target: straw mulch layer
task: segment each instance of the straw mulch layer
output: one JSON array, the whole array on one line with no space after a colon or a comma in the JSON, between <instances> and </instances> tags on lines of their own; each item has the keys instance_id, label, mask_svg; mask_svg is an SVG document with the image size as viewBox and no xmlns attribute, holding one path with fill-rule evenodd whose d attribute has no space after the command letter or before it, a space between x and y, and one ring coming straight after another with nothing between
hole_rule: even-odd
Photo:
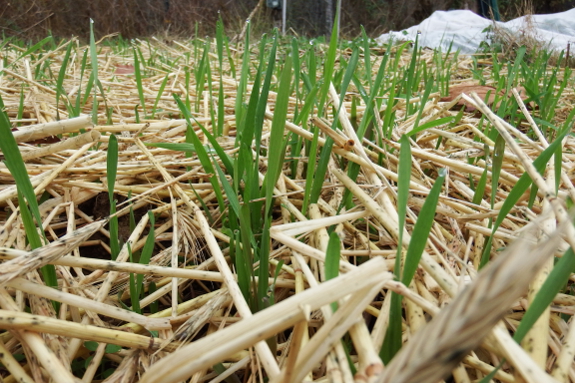
<instances>
[{"instance_id":1,"label":"straw mulch layer","mask_svg":"<svg viewBox=\"0 0 575 383\"><path fill-rule=\"evenodd\" d=\"M0 167L1 232L0 301L0 354L3 382L205 382L261 382L265 376L272 382L437 382L451 375L455 382L479 381L505 359L493 380L500 382L530 382L575 381L572 356L575 346L574 297L560 293L520 347L510 338L553 263L553 254L561 254L575 238L563 205L568 197L575 200L575 190L571 182L574 141L569 135L565 140L558 198L554 197L553 161L539 178L531 163L548 145L543 137L534 141L523 134L524 128L538 129L525 108L525 125L517 129L495 116L481 98L464 91L468 109L456 126L442 125L413 136L411 183L403 248L409 245L415 221L438 173L448 171L432 227L415 278L407 287L392 276L399 235L396 191L399 138L413 127L416 116L405 116L406 102L398 103L393 136L382 149L367 141L359 142L350 122L351 103L346 100L340 116L343 131L330 131L333 115L311 121L323 129L318 144L324 145L326 130L336 141L320 201L301 212L305 174L303 165L292 174L286 164L276 186L275 220L271 229L270 283L275 282L275 304L253 314L238 286L229 254L229 232L221 229L227 210L221 215L208 175L195 156L146 144L185 142L186 124L171 94L200 100L198 111L191 110L197 122L212 130L209 106L218 99L219 76L213 75L212 94L196 94L193 74L188 89L184 88L185 68L173 71L158 103L158 119L136 124L135 106L141 103L132 69L132 50L121 56L100 44L98 76L106 93L99 103L97 126L91 120L92 95L87 100L83 116L71 118L61 102L56 116L55 85L34 76L49 58L51 71L57 74L65 47L20 59L0 74L0 91L11 123L20 125L14 132L40 204L44 230L50 242L31 252L26 240L13 178L3 163ZM467 159L493 152L495 144L478 129L481 114L487 116L507 142L495 202L491 205L490 171L483 199L477 205L469 180L476 186L485 169L484 159L471 163ZM528 208L528 192L511 211L493 237L492 262L478 273L483 246L504 200L525 170L535 177L539 193L532 208ZM119 158L114 197L118 201L119 237L124 244L116 260L111 262L107 221L110 210L106 177L108 141L112 132L119 141ZM378 355L388 324L392 291L403 295L403 349L385 368ZM238 83L227 71L223 80L226 116L221 144L231 156L236 156L234 107ZM334 227L342 242L340 275L325 282L324 265L330 227ZM431 94L420 120L425 121L459 113L449 109L462 98L442 102L439 94ZM142 82L146 105L153 105L167 69L142 67L147 73ZM85 90L88 74L79 83L82 49L78 47L63 86L73 103L80 85ZM150 264L131 263L129 255L143 248L150 229L148 210L154 214L155 247ZM129 273L144 275L145 296L140 303L144 315L130 311ZM157 53L177 58L190 49L184 44L150 46L136 42L146 58ZM285 131L312 141L312 123L306 129L291 122L297 100L290 100ZM453 68L453 86L472 79L471 59L459 58ZM48 263L56 265L60 288L45 287L38 269ZM276 94L271 91L261 144L267 147ZM557 113L559 125L573 103L573 92L566 90ZM354 195L355 209L338 211L345 188ZM355 161L362 168L355 182L341 166ZM2 51L4 64L16 61L18 51ZM333 88L328 99L337 109L338 95ZM22 89L24 97L23 115L17 121ZM266 158L261 158L262 177L267 169ZM432 66L431 52L421 55ZM410 56L405 54L399 65L408 64ZM62 303L57 313L51 300ZM340 301L334 313L329 303ZM199 128L193 126L201 139L206 139Z\"/></svg>"}]
</instances>

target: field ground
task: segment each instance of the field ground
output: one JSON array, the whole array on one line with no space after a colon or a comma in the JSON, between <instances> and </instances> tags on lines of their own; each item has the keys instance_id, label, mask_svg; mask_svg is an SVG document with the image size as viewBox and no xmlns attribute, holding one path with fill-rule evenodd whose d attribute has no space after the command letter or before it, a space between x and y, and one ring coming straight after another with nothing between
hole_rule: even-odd
<instances>
[{"instance_id":1,"label":"field ground","mask_svg":"<svg viewBox=\"0 0 575 383\"><path fill-rule=\"evenodd\" d=\"M0 311L2 379L6 382L263 382L439 382L477 382L494 370L494 382L573 382L575 337L573 282L575 236L567 208L575 201L573 124L575 95L571 69L545 53L517 48L511 61L494 53L462 57L403 44L377 48L367 38L330 46L314 41L265 36L255 44L232 43L220 33L214 39L189 41L104 39L83 47L75 40L57 43L49 38L32 47L8 40L1 45L0 95L6 111L0 120L3 162L0 166L0 247Z\"/></svg>"}]
</instances>

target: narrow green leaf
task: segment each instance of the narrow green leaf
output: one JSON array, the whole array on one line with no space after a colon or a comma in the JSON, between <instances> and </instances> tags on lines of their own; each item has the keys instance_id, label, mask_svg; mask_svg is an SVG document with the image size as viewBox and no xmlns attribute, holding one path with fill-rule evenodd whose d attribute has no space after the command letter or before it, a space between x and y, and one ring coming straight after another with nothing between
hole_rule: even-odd
<instances>
[{"instance_id":1,"label":"narrow green leaf","mask_svg":"<svg viewBox=\"0 0 575 383\"><path fill-rule=\"evenodd\" d=\"M416 272L422 254L426 246L429 234L434 221L435 213L443 183L445 179L446 173L446 169L440 169L439 174L422 207L412 233L412 239L407 250L402 278L402 281L406 286L409 285Z\"/></svg>"},{"instance_id":2,"label":"narrow green leaf","mask_svg":"<svg viewBox=\"0 0 575 383\"><path fill-rule=\"evenodd\" d=\"M477 205L479 205L483 199L485 191L487 180L488 167L486 164L486 166L475 189L475 191L472 202Z\"/></svg>"},{"instance_id":3,"label":"narrow green leaf","mask_svg":"<svg viewBox=\"0 0 575 383\"><path fill-rule=\"evenodd\" d=\"M25 51L15 60L7 67L13 66L16 63L23 58L27 57L41 48L47 43L53 41L53 40L52 36L48 36Z\"/></svg>"},{"instance_id":4,"label":"narrow green leaf","mask_svg":"<svg viewBox=\"0 0 575 383\"><path fill-rule=\"evenodd\" d=\"M491 188L491 207L493 208L497 192L499 189L498 185L499 181L499 178L503 164L504 155L505 149L505 140L501 135L497 135L495 142L492 161L492 174L491 179L492 183Z\"/></svg>"},{"instance_id":5,"label":"narrow green leaf","mask_svg":"<svg viewBox=\"0 0 575 383\"><path fill-rule=\"evenodd\" d=\"M152 256L155 244L155 218L153 213L150 211L148 212L149 222L149 226L150 228L146 238L146 241L142 250L139 261L141 264L148 265ZM144 274L138 274L136 281L137 294L139 298L143 290L143 286Z\"/></svg>"},{"instance_id":6,"label":"narrow green leaf","mask_svg":"<svg viewBox=\"0 0 575 383\"><path fill-rule=\"evenodd\" d=\"M60 120L59 111L59 106L60 96L63 95L67 98L66 93L63 88L63 83L65 78L67 66L68 64L71 51L73 45L69 44L64 57L59 73L56 85L56 100L57 104L56 109L57 119ZM69 99L68 102L69 105Z\"/></svg>"},{"instance_id":7,"label":"narrow green leaf","mask_svg":"<svg viewBox=\"0 0 575 383\"><path fill-rule=\"evenodd\" d=\"M482 258L480 264L480 268L487 264L491 250L491 246L493 235L497 230L507 215L531 185L532 181L528 173L524 173L519 179L510 192L502 205L492 229L492 235L488 239L484 247ZM554 141L533 161L533 165L539 173L541 173L557 149L562 143L561 142L567 133L569 133L569 126L566 126Z\"/></svg>"},{"instance_id":8,"label":"narrow green leaf","mask_svg":"<svg viewBox=\"0 0 575 383\"><path fill-rule=\"evenodd\" d=\"M244 52L240 77L240 81L238 85L236 96L235 110L236 116L236 121L242 121L243 117L243 109L244 97L247 86L247 82L249 81L249 68L251 60L250 43L250 31L251 23L248 22L247 25L244 44Z\"/></svg>"},{"instance_id":9,"label":"narrow green leaf","mask_svg":"<svg viewBox=\"0 0 575 383\"><path fill-rule=\"evenodd\" d=\"M215 192L219 207L222 212L225 208L225 204L219 183L218 184L216 172L205 148L192 127L191 118L191 114L178 95L174 94L173 96L180 110L186 119L187 121L187 125L186 140L191 142L196 150L196 153L205 171L210 175L209 179Z\"/></svg>"},{"instance_id":10,"label":"narrow green leaf","mask_svg":"<svg viewBox=\"0 0 575 383\"><path fill-rule=\"evenodd\" d=\"M539 318L542 313L552 304L553 300L565 285L568 281L570 276L575 270L575 254L570 247L563 255L555 265L527 310L524 315L513 337L516 342L521 342L524 337Z\"/></svg>"},{"instance_id":11,"label":"narrow green leaf","mask_svg":"<svg viewBox=\"0 0 575 383\"><path fill-rule=\"evenodd\" d=\"M341 241L337 233L334 230L330 235L328 245L325 256L325 274L326 280L333 279L339 275L339 266L341 254ZM336 311L338 306L336 302L331 302L332 311Z\"/></svg>"},{"instance_id":12,"label":"narrow green leaf","mask_svg":"<svg viewBox=\"0 0 575 383\"><path fill-rule=\"evenodd\" d=\"M142 77L140 65L140 61L135 47L133 48L134 62L134 71L135 77L140 103L144 112L145 117L147 116L147 112L145 104L145 97L143 89ZM157 95L161 96L161 92ZM166 78L167 80L167 75Z\"/></svg>"},{"instance_id":13,"label":"narrow green leaf","mask_svg":"<svg viewBox=\"0 0 575 383\"><path fill-rule=\"evenodd\" d=\"M141 314L141 310L140 303L139 294L138 292L139 290L136 284L136 277L133 273L129 273L129 280L130 300L132 305L131 309L135 312ZM133 255L130 243L128 241L127 246L130 262L134 263Z\"/></svg>"},{"instance_id":14,"label":"narrow green leaf","mask_svg":"<svg viewBox=\"0 0 575 383\"><path fill-rule=\"evenodd\" d=\"M401 281L402 275L401 264L403 249L402 243L406 217L410 183L412 163L411 149L408 137L402 134L400 141L400 154L398 172L398 188L397 197L399 236L394 271L397 278ZM400 349L402 344L402 297L396 293L392 293L392 299L390 307L390 312L389 325L381 348L380 355L384 363L388 363Z\"/></svg>"},{"instance_id":15,"label":"narrow green leaf","mask_svg":"<svg viewBox=\"0 0 575 383\"><path fill-rule=\"evenodd\" d=\"M26 167L17 144L12 133L9 119L6 113L2 97L0 95L0 138L0 149L4 155L5 159L4 161L7 167L15 181L17 188L28 204L33 217L40 228L42 223L41 217L33 187L30 181Z\"/></svg>"},{"instance_id":16,"label":"narrow green leaf","mask_svg":"<svg viewBox=\"0 0 575 383\"><path fill-rule=\"evenodd\" d=\"M271 290L270 295L268 295L269 267L269 260L270 244L271 240L269 231L271 223L271 217L267 216L264 222L264 227L262 233L262 238L260 242L258 258L260 263L257 275L258 275L257 295L258 299L258 307L261 311L274 304L273 290L275 286L271 286ZM275 343L275 337L268 340L273 343ZM276 276L278 271L276 270Z\"/></svg>"},{"instance_id":17,"label":"narrow green leaf","mask_svg":"<svg viewBox=\"0 0 575 383\"><path fill-rule=\"evenodd\" d=\"M447 117L445 117L430 121L418 126L407 133L406 134L410 137L418 133L427 129L432 128L446 124L455 123L459 122L457 121L455 117L451 116Z\"/></svg>"},{"instance_id":18,"label":"narrow green leaf","mask_svg":"<svg viewBox=\"0 0 575 383\"><path fill-rule=\"evenodd\" d=\"M90 92L90 88L91 84L98 84L98 67L97 52L95 42L94 32L93 27L94 21L90 18L90 53L91 59L92 71L89 83L86 90L86 98ZM97 119L98 103L96 89L94 89L93 101L92 114L92 122L96 125L98 120Z\"/></svg>"},{"instance_id":19,"label":"narrow green leaf","mask_svg":"<svg viewBox=\"0 0 575 383\"><path fill-rule=\"evenodd\" d=\"M325 57L323 76L323 84L321 90L319 94L318 115L321 116L323 115L323 110L324 106L328 93L334 70L335 60L337 52L338 38L337 31L337 27L336 23L334 23L331 35L330 42L326 58ZM315 79L315 75L313 78Z\"/></svg>"},{"instance_id":20,"label":"narrow green leaf","mask_svg":"<svg viewBox=\"0 0 575 383\"><path fill-rule=\"evenodd\" d=\"M108 191L110 200L112 200L114 192L116 177L117 177L118 155L118 142L116 136L113 134L111 134L109 140L107 154L107 175Z\"/></svg>"},{"instance_id":21,"label":"narrow green leaf","mask_svg":"<svg viewBox=\"0 0 575 383\"><path fill-rule=\"evenodd\" d=\"M176 151L180 151L185 152L192 154L196 152L195 147L193 144L187 143L157 143L153 142L155 143L145 143L146 146L155 147Z\"/></svg>"},{"instance_id":22,"label":"narrow green leaf","mask_svg":"<svg viewBox=\"0 0 575 383\"><path fill-rule=\"evenodd\" d=\"M285 65L282 71L272 123L270 138L270 146L268 152L268 171L266 174L264 183L265 187L266 207L266 216L270 210L271 212L273 191L282 167L285 154L283 138L290 94L291 75L291 58L288 57Z\"/></svg>"}]
</instances>

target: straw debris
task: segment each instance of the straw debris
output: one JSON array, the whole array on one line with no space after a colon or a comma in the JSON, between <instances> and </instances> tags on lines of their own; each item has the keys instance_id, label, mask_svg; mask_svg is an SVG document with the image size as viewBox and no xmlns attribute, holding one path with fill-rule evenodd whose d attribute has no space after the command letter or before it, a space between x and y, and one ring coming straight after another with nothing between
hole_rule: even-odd
<instances>
[{"instance_id":1,"label":"straw debris","mask_svg":"<svg viewBox=\"0 0 575 383\"><path fill-rule=\"evenodd\" d=\"M0 166L0 321L0 359L4 382L201 382L205 381L338 382L437 382L452 376L455 382L479 381L492 371L494 382L574 382L575 321L571 283L556 296L521 348L512 337L553 268L553 256L563 257L575 239L567 202L575 201L573 139L568 133L561 143L561 163L550 159L548 169L532 162L547 150L568 120L575 101L570 70L556 67L548 93L561 88L560 97L545 111L524 88L501 87L488 74L494 59L445 56L423 50L416 64L441 82L433 93L419 77L416 94L388 94L402 80L398 73L408 67L413 54L393 46L388 65L398 70L385 78L385 90L368 108L362 94L380 91L371 88L386 50L360 51L373 63L369 75L358 69L347 91L340 89L346 67L325 86L308 77L310 51L302 47L297 85L282 72L269 72L271 85L267 102L253 109L244 107L265 78L253 81L261 53L250 46L252 63L242 68L243 44L226 47L221 65L216 41L160 43L135 40L130 47L99 42L97 56L99 82L87 93L91 68L82 63L84 48L74 40L60 90L48 76L62 69L64 47L19 59L20 50L5 48L1 53L0 94L40 209L45 240L38 249L30 249L14 179L3 162ZM269 207L272 221L264 237L270 247L268 260L256 259L257 246L231 229L229 218L244 214L252 219ZM392 293L402 296L401 350L385 367L379 354L394 311ZM398 213L402 134L411 148L410 179L405 218ZM437 179L444 178L427 239L412 235ZM410 243L425 241L415 274L408 286L394 277L397 264L404 268ZM322 148L332 147L317 200L307 172L318 169ZM247 293L238 258L241 251L254 257L244 265L251 273L247 289L265 288L265 297L258 303ZM254 183L236 179L227 162L248 157ZM255 140L243 140L244 119L260 113L262 132ZM233 188L257 188L274 191L272 199L244 200ZM536 187L523 193L512 207L505 204L527 172ZM286 141L280 165L269 163L279 128ZM47 287L38 272L45 265L55 266L58 287ZM306 103L305 94L324 90L325 104ZM117 140L117 176L109 178L110 156ZM367 113L373 113L365 135L358 132L358 124ZM340 62L354 59L353 48L337 52ZM512 118L493 113L516 102ZM110 245L117 218L119 253ZM476 76L485 70L485 86L477 87ZM245 164L235 164L234 172L247 172ZM201 145L213 169L205 167ZM257 273L262 264L270 270L265 276ZM286 120L278 118L284 100ZM503 78L512 65L499 67ZM189 109L184 113L172 95ZM333 243L341 258L333 260ZM542 126L541 112L551 117Z\"/></svg>"}]
</instances>

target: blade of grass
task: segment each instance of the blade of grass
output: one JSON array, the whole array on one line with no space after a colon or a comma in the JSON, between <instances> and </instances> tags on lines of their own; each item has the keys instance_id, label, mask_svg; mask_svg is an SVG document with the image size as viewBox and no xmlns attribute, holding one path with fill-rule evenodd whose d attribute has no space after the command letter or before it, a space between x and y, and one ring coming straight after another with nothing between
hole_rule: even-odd
<instances>
[{"instance_id":1,"label":"blade of grass","mask_svg":"<svg viewBox=\"0 0 575 383\"><path fill-rule=\"evenodd\" d=\"M439 198L442 186L446 176L446 169L440 169L438 176L425 201L422 207L412 233L412 238L418 239L411 241L407 250L401 281L407 286L411 283L416 271L423 252L427 244L427 239L434 221L435 213Z\"/></svg>"},{"instance_id":2,"label":"blade of grass","mask_svg":"<svg viewBox=\"0 0 575 383\"><path fill-rule=\"evenodd\" d=\"M291 84L291 59L289 56L282 71L272 123L270 138L270 146L268 152L268 171L266 174L262 188L265 193L266 203L266 216L270 213L272 205L273 190L279 177L285 155L284 141L283 137L287 115Z\"/></svg>"},{"instance_id":3,"label":"blade of grass","mask_svg":"<svg viewBox=\"0 0 575 383\"><path fill-rule=\"evenodd\" d=\"M133 47L134 63L134 71L135 77L140 103L142 107L144 114L144 118L148 117L147 116L147 112L145 104L145 97L143 89L142 77L140 65L140 61L135 47ZM157 95L161 95L160 91ZM167 75L166 78L167 80Z\"/></svg>"},{"instance_id":4,"label":"blade of grass","mask_svg":"<svg viewBox=\"0 0 575 383\"><path fill-rule=\"evenodd\" d=\"M49 42L53 41L53 40L52 36L48 36L31 47L25 51L17 58L14 61L8 65L8 68L12 66L16 63L23 58L30 56L32 54L43 47L43 46Z\"/></svg>"},{"instance_id":5,"label":"blade of grass","mask_svg":"<svg viewBox=\"0 0 575 383\"><path fill-rule=\"evenodd\" d=\"M98 63L96 46L93 27L94 21L90 18L90 52L92 69L91 78L93 84L98 84ZM98 105L97 94L97 90L94 86L93 102L92 111L92 121L96 126L98 121L97 118ZM86 90L86 95L90 94L90 81Z\"/></svg>"},{"instance_id":6,"label":"blade of grass","mask_svg":"<svg viewBox=\"0 0 575 383\"><path fill-rule=\"evenodd\" d=\"M397 279L401 280L402 275L401 268L403 248L402 243L407 210L407 205L409 194L409 187L411 176L411 164L412 160L410 143L406 135L403 135L400 140L400 155L398 171L397 199L399 236L395 264L394 270ZM394 357L401 347L402 343L402 298L400 294L392 293L390 309L390 314L389 323L384 340L380 350L380 356L385 365Z\"/></svg>"},{"instance_id":7,"label":"blade of grass","mask_svg":"<svg viewBox=\"0 0 575 383\"><path fill-rule=\"evenodd\" d=\"M160 86L158 90L156 98L153 106L151 119L152 117L152 120L155 116L155 115L159 101L164 91L166 85L169 79L170 74L168 73L165 77Z\"/></svg>"},{"instance_id":8,"label":"blade of grass","mask_svg":"<svg viewBox=\"0 0 575 383\"><path fill-rule=\"evenodd\" d=\"M324 64L323 79L323 83L319 94L318 107L318 116L322 116L324 111L325 102L328 95L330 84L331 83L334 70L336 54L337 54L338 37L337 32L337 26L334 24L331 35L330 42L328 50Z\"/></svg>"},{"instance_id":9,"label":"blade of grass","mask_svg":"<svg viewBox=\"0 0 575 383\"><path fill-rule=\"evenodd\" d=\"M255 140L256 146L255 150L259 155L261 143L261 138L266 109L271 83L273 77L276 60L277 44L278 38L277 31L275 37L273 40L272 46L270 50L267 69L257 107L255 118Z\"/></svg>"},{"instance_id":10,"label":"blade of grass","mask_svg":"<svg viewBox=\"0 0 575 383\"><path fill-rule=\"evenodd\" d=\"M140 264L148 265L152 256L155 244L155 218L153 213L150 211L148 212L149 222L149 226L150 228L146 238L146 241L142 250L139 261ZM142 296L143 288L144 274L138 274L136 278L136 295L138 299Z\"/></svg>"},{"instance_id":11,"label":"blade of grass","mask_svg":"<svg viewBox=\"0 0 575 383\"><path fill-rule=\"evenodd\" d=\"M42 226L42 220L35 193L29 178L28 173L17 144L12 133L9 119L5 111L5 106L2 98L0 95L0 137L4 137L0 140L0 148L5 158L4 162L14 179L17 187L19 198L19 204L23 221L25 225L25 229L28 240L33 249L38 248L42 246L42 242L32 218L36 219L36 224L40 229ZM57 288L58 284L54 265L46 265L41 269L46 285ZM44 240L47 242L44 232L41 230Z\"/></svg>"},{"instance_id":12,"label":"blade of grass","mask_svg":"<svg viewBox=\"0 0 575 383\"><path fill-rule=\"evenodd\" d=\"M63 95L67 97L66 93L63 88L63 82L65 78L66 74L67 64L68 66L69 59L73 45L69 44L64 57L59 73L56 85L56 116L57 120L60 120L59 111L59 106L60 96ZM69 105L69 99L68 102Z\"/></svg>"},{"instance_id":13,"label":"blade of grass","mask_svg":"<svg viewBox=\"0 0 575 383\"><path fill-rule=\"evenodd\" d=\"M524 314L515 332L513 338L517 343L521 342L545 310L552 304L553 300L566 284L571 274L575 269L575 254L570 247L557 262L538 293ZM482 379L480 383L488 383L493 378L495 374L505 363L505 359L488 375Z\"/></svg>"},{"instance_id":14,"label":"blade of grass","mask_svg":"<svg viewBox=\"0 0 575 383\"><path fill-rule=\"evenodd\" d=\"M132 305L131 310L141 315L140 300L138 293L138 288L136 284L136 277L134 273L130 273L129 278L130 300ZM131 247L130 243L128 241L127 246L130 262L134 264L134 258Z\"/></svg>"},{"instance_id":15,"label":"blade of grass","mask_svg":"<svg viewBox=\"0 0 575 383\"><path fill-rule=\"evenodd\" d=\"M246 25L247 23L244 45L244 52L242 62L242 66L240 76L240 81L238 85L236 97L235 109L236 117L236 121L242 121L244 112L243 108L244 98L249 78L249 67L251 59L250 56L250 36L251 22L247 20Z\"/></svg>"},{"instance_id":16,"label":"blade of grass","mask_svg":"<svg viewBox=\"0 0 575 383\"><path fill-rule=\"evenodd\" d=\"M118 145L117 138L113 134L110 136L107 153L107 172L108 194L110 206L110 214L111 216L109 226L111 256L114 261L120 252L119 238L118 234L119 230L118 217L115 216L116 210L116 201L114 197L115 185L117 173L118 159Z\"/></svg>"},{"instance_id":17,"label":"blade of grass","mask_svg":"<svg viewBox=\"0 0 575 383\"><path fill-rule=\"evenodd\" d=\"M519 179L506 198L500 210L492 229L492 235L488 237L487 241L485 245L481 260L480 267L486 265L489 260L493 235L497 230L507 215L531 185L532 181L528 173L525 172ZM556 139L533 161L534 167L541 173L552 156L556 151L558 146L560 146L563 139L570 131L570 127L566 126L560 133Z\"/></svg>"},{"instance_id":18,"label":"blade of grass","mask_svg":"<svg viewBox=\"0 0 575 383\"><path fill-rule=\"evenodd\" d=\"M570 247L558 261L551 272L548 276L540 290L525 313L513 337L516 342L520 343L543 312L552 304L553 300L565 285L568 281L571 274L575 269L575 254Z\"/></svg>"},{"instance_id":19,"label":"blade of grass","mask_svg":"<svg viewBox=\"0 0 575 383\"><path fill-rule=\"evenodd\" d=\"M88 52L86 49L82 57L80 71L80 78L76 100L74 108L74 112L73 116L78 117L76 116L80 116L82 105L83 105L82 100L82 81L84 77L85 69L87 64L87 60ZM88 86L91 83L89 82Z\"/></svg>"},{"instance_id":20,"label":"blade of grass","mask_svg":"<svg viewBox=\"0 0 575 383\"><path fill-rule=\"evenodd\" d=\"M22 83L20 94L19 105L17 115L17 120L21 120L23 116L24 108L24 102L25 98L24 97L24 86ZM22 124L19 122L18 121L17 126L19 126Z\"/></svg>"},{"instance_id":21,"label":"blade of grass","mask_svg":"<svg viewBox=\"0 0 575 383\"><path fill-rule=\"evenodd\" d=\"M186 119L187 123L186 141L192 143L196 151L198 158L205 170L210 175L209 179L217 198L220 211L223 212L226 205L217 178L216 172L209 157L205 147L202 144L194 130L191 123L191 114L177 94L173 95L180 110Z\"/></svg>"},{"instance_id":22,"label":"blade of grass","mask_svg":"<svg viewBox=\"0 0 575 383\"><path fill-rule=\"evenodd\" d=\"M339 268L341 253L341 241L338 235L335 231L332 231L329 238L328 245L326 251L325 258L325 275L326 281L334 278L339 275ZM337 302L331 302L332 311L335 312L338 306Z\"/></svg>"}]
</instances>

